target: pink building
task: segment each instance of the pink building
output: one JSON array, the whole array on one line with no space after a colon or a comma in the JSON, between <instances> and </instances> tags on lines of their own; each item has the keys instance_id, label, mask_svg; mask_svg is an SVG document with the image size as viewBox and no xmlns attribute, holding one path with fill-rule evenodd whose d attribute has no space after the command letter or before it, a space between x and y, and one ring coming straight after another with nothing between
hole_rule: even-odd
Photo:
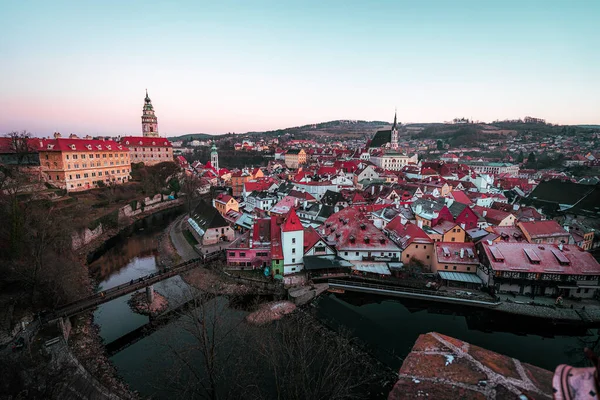
<instances>
[{"instance_id":1,"label":"pink building","mask_svg":"<svg viewBox=\"0 0 600 400\"><path fill-rule=\"evenodd\" d=\"M238 237L227 250L227 264L229 269L255 269L263 267L270 266L271 262L271 218L264 218L256 220L251 230Z\"/></svg>"}]
</instances>

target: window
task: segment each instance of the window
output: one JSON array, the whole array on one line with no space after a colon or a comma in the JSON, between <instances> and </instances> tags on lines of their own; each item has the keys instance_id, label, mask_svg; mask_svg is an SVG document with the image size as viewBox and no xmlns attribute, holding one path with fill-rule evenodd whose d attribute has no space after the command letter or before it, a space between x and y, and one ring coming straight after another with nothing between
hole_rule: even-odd
<instances>
[{"instance_id":1,"label":"window","mask_svg":"<svg viewBox=\"0 0 600 400\"><path fill-rule=\"evenodd\" d=\"M240 252L239 255L241 257L245 257L246 256L245 252Z\"/></svg>"},{"instance_id":2,"label":"window","mask_svg":"<svg viewBox=\"0 0 600 400\"><path fill-rule=\"evenodd\" d=\"M295 263L296 259L294 258L292 258L292 263Z\"/></svg>"},{"instance_id":3,"label":"window","mask_svg":"<svg viewBox=\"0 0 600 400\"><path fill-rule=\"evenodd\" d=\"M418 248L419 246L420 245L416 245L415 248Z\"/></svg>"},{"instance_id":4,"label":"window","mask_svg":"<svg viewBox=\"0 0 600 400\"><path fill-rule=\"evenodd\" d=\"M295 254L296 252L296 248L292 248L292 254Z\"/></svg>"},{"instance_id":5,"label":"window","mask_svg":"<svg viewBox=\"0 0 600 400\"><path fill-rule=\"evenodd\" d=\"M236 253L234 252L229 252L229 256L234 257Z\"/></svg>"},{"instance_id":6,"label":"window","mask_svg":"<svg viewBox=\"0 0 600 400\"><path fill-rule=\"evenodd\" d=\"M106 158L106 154L101 155L104 157L102 158Z\"/></svg>"},{"instance_id":7,"label":"window","mask_svg":"<svg viewBox=\"0 0 600 400\"><path fill-rule=\"evenodd\" d=\"M72 175L69 175L69 179L72 179Z\"/></svg>"},{"instance_id":8,"label":"window","mask_svg":"<svg viewBox=\"0 0 600 400\"><path fill-rule=\"evenodd\" d=\"M584 288L584 293L588 293L589 291L589 290L587 287L585 290Z\"/></svg>"},{"instance_id":9,"label":"window","mask_svg":"<svg viewBox=\"0 0 600 400\"><path fill-rule=\"evenodd\" d=\"M452 242L455 242L455 238L453 236L451 239Z\"/></svg>"},{"instance_id":10,"label":"window","mask_svg":"<svg viewBox=\"0 0 600 400\"><path fill-rule=\"evenodd\" d=\"M86 157L85 153L84 155L83 153L81 156L82 159L85 159Z\"/></svg>"},{"instance_id":11,"label":"window","mask_svg":"<svg viewBox=\"0 0 600 400\"><path fill-rule=\"evenodd\" d=\"M410 256L409 254L406 254L406 257L407 259L411 257Z\"/></svg>"},{"instance_id":12,"label":"window","mask_svg":"<svg viewBox=\"0 0 600 400\"><path fill-rule=\"evenodd\" d=\"M76 174L76 179L80 179L80 174Z\"/></svg>"},{"instance_id":13,"label":"window","mask_svg":"<svg viewBox=\"0 0 600 400\"><path fill-rule=\"evenodd\" d=\"M56 174L56 180L59 180L60 179L58 174L57 176Z\"/></svg>"},{"instance_id":14,"label":"window","mask_svg":"<svg viewBox=\"0 0 600 400\"><path fill-rule=\"evenodd\" d=\"M292 244L295 244L296 243L296 239L294 238L292 238Z\"/></svg>"},{"instance_id":15,"label":"window","mask_svg":"<svg viewBox=\"0 0 600 400\"><path fill-rule=\"evenodd\" d=\"M445 265L444 268L445 269L447 270L448 269L448 265Z\"/></svg>"},{"instance_id":16,"label":"window","mask_svg":"<svg viewBox=\"0 0 600 400\"><path fill-rule=\"evenodd\" d=\"M467 271L470 271L471 269L471 267L467 267Z\"/></svg>"},{"instance_id":17,"label":"window","mask_svg":"<svg viewBox=\"0 0 600 400\"><path fill-rule=\"evenodd\" d=\"M430 256L428 255L425 257L428 259L430 259Z\"/></svg>"},{"instance_id":18,"label":"window","mask_svg":"<svg viewBox=\"0 0 600 400\"><path fill-rule=\"evenodd\" d=\"M456 270L458 268L455 266L453 266L453 270Z\"/></svg>"},{"instance_id":19,"label":"window","mask_svg":"<svg viewBox=\"0 0 600 400\"><path fill-rule=\"evenodd\" d=\"M77 155L73 155L73 159L77 159L79 157Z\"/></svg>"},{"instance_id":20,"label":"window","mask_svg":"<svg viewBox=\"0 0 600 400\"><path fill-rule=\"evenodd\" d=\"M276 260L276 264L280 264L280 260ZM277 270L278 271L278 270ZM277 273L278 273L278 272Z\"/></svg>"},{"instance_id":21,"label":"window","mask_svg":"<svg viewBox=\"0 0 600 400\"><path fill-rule=\"evenodd\" d=\"M348 252L344 252L346 253L343 255L348 256Z\"/></svg>"}]
</instances>

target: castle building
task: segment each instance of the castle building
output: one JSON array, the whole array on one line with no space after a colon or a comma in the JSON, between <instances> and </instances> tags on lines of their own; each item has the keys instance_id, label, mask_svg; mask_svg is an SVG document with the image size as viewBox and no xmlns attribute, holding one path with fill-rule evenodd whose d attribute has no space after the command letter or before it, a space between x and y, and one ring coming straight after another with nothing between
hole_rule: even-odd
<instances>
[{"instance_id":1,"label":"castle building","mask_svg":"<svg viewBox=\"0 0 600 400\"><path fill-rule=\"evenodd\" d=\"M131 170L129 149L125 146L110 140L98 140L80 139L75 137L67 139L61 137L57 132L54 139L39 139L39 156L42 172L47 182L70 192L87 190L104 185L126 183L129 179Z\"/></svg>"},{"instance_id":2,"label":"castle building","mask_svg":"<svg viewBox=\"0 0 600 400\"><path fill-rule=\"evenodd\" d=\"M144 102L143 112L142 119L142 132L144 137L159 137L157 118L154 111L153 106L146 90L146 96Z\"/></svg>"}]
</instances>

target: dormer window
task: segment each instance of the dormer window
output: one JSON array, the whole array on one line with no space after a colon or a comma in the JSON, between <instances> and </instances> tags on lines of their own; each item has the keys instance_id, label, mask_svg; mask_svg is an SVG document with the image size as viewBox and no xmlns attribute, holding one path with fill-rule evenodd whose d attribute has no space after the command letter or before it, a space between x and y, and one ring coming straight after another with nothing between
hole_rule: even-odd
<instances>
[{"instance_id":1,"label":"dormer window","mask_svg":"<svg viewBox=\"0 0 600 400\"><path fill-rule=\"evenodd\" d=\"M141 140L139 143L139 145L142 145L143 144Z\"/></svg>"},{"instance_id":2,"label":"dormer window","mask_svg":"<svg viewBox=\"0 0 600 400\"><path fill-rule=\"evenodd\" d=\"M52 144L48 144L47 147L47 149L53 149L54 145Z\"/></svg>"},{"instance_id":3,"label":"dormer window","mask_svg":"<svg viewBox=\"0 0 600 400\"><path fill-rule=\"evenodd\" d=\"M71 144L70 147L72 150L75 150L76 148L75 144Z\"/></svg>"},{"instance_id":4,"label":"dormer window","mask_svg":"<svg viewBox=\"0 0 600 400\"><path fill-rule=\"evenodd\" d=\"M102 146L100 145L98 145L96 146L98 150L101 150L102 148Z\"/></svg>"},{"instance_id":5,"label":"dormer window","mask_svg":"<svg viewBox=\"0 0 600 400\"><path fill-rule=\"evenodd\" d=\"M111 145L106 145L106 148L109 150L111 150Z\"/></svg>"},{"instance_id":6,"label":"dormer window","mask_svg":"<svg viewBox=\"0 0 600 400\"><path fill-rule=\"evenodd\" d=\"M86 146L88 150L92 150L92 146L89 144Z\"/></svg>"},{"instance_id":7,"label":"dormer window","mask_svg":"<svg viewBox=\"0 0 600 400\"><path fill-rule=\"evenodd\" d=\"M156 145L156 144L153 140L152 145Z\"/></svg>"},{"instance_id":8,"label":"dormer window","mask_svg":"<svg viewBox=\"0 0 600 400\"><path fill-rule=\"evenodd\" d=\"M129 141L126 141L126 144L129 145Z\"/></svg>"},{"instance_id":9,"label":"dormer window","mask_svg":"<svg viewBox=\"0 0 600 400\"><path fill-rule=\"evenodd\" d=\"M350 243L355 243L355 238L354 236L350 236L349 239Z\"/></svg>"}]
</instances>

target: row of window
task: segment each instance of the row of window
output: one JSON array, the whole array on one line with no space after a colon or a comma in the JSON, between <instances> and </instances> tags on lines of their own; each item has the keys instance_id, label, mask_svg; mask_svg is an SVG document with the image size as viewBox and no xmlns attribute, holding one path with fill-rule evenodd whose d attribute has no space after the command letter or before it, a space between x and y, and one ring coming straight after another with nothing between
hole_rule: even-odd
<instances>
[{"instance_id":1,"label":"row of window","mask_svg":"<svg viewBox=\"0 0 600 400\"><path fill-rule=\"evenodd\" d=\"M449 268L448 264L447 266L446 264L444 267L445 270L448 270ZM471 267L466 267L467 272L468 271L471 271ZM457 270L457 266L453 266L453 270Z\"/></svg>"},{"instance_id":2,"label":"row of window","mask_svg":"<svg viewBox=\"0 0 600 400\"><path fill-rule=\"evenodd\" d=\"M121 169L117 170L112 170L111 169L110 174L114 175L115 174L127 173L130 171L127 169L119 170ZM91 172L91 176L91 177L102 176L104 176L103 175L103 171L99 171L95 172ZM89 173L84 173L82 178L88 178L90 175ZM75 174L75 179L81 179L81 175L79 174ZM72 180L74 176L70 174L68 179ZM104 172L104 175L107 176L109 175L109 171L105 171L107 172Z\"/></svg>"},{"instance_id":3,"label":"row of window","mask_svg":"<svg viewBox=\"0 0 600 400\"><path fill-rule=\"evenodd\" d=\"M72 156L71 154L72 159L76 160L79 156L82 159L86 159L86 157L92 159L94 158L94 154L90 154L86 156L86 154L73 154ZM122 152L114 155L115 159L119 157L124 158L127 153ZM96 152L95 157L96 159L100 158L100 154ZM107 154L103 152L102 157L103 158L107 158ZM109 158L113 158L113 153L109 153L108 156ZM66 159L69 160L71 155L67 154L66 155ZM47 154L46 156L46 160L48 158Z\"/></svg>"},{"instance_id":4,"label":"row of window","mask_svg":"<svg viewBox=\"0 0 600 400\"><path fill-rule=\"evenodd\" d=\"M69 186L71 189L77 187L83 187L90 188L95 186L97 181L88 181L84 182L76 183L71 183ZM120 181L124 182L128 181L126 177L118 177L119 178L114 178L111 180L115 182L117 181L121 182ZM110 177L105 179L106 183L111 181Z\"/></svg>"},{"instance_id":5,"label":"row of window","mask_svg":"<svg viewBox=\"0 0 600 400\"><path fill-rule=\"evenodd\" d=\"M116 164L117 165L122 165L129 164L129 162L125 162L124 160L120 160L115 162L110 160L110 164L108 161L104 161L104 166L108 166L108 165L112 166ZM88 168L88 164L86 163L80 164L76 163L72 165L74 169L79 169L81 164L81 168ZM96 167L100 167L102 162L98 161L94 166L93 162L89 164L90 169L91 168ZM67 169L71 169L71 163L67 164ZM56 162L55 164L54 162L55 166L57 166ZM49 163L46 164L49 166Z\"/></svg>"}]
</instances>

